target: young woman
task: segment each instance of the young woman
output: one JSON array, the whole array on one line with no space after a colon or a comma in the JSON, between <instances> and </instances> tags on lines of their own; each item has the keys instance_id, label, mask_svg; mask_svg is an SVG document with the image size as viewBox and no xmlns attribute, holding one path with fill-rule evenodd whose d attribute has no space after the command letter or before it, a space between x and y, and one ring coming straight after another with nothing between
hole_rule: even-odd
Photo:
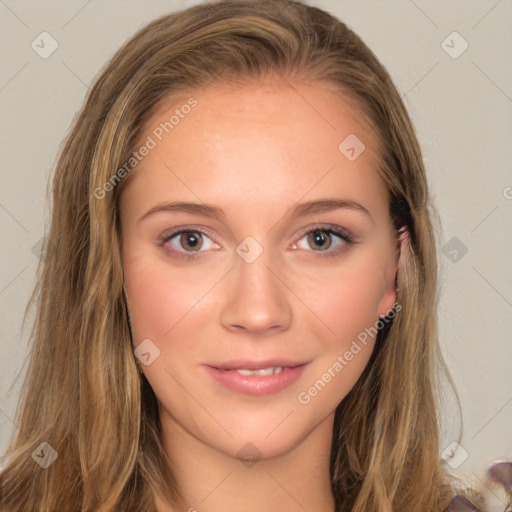
<instances>
[{"instance_id":1,"label":"young woman","mask_svg":"<svg viewBox=\"0 0 512 512\"><path fill-rule=\"evenodd\" d=\"M436 253L430 200L420 150L403 103L386 70L362 41L339 20L317 8L290 0L222 0L199 5L155 21L136 34L113 58L93 88L59 159L53 186L53 210L46 255L36 290L38 314L16 437L9 448L1 477L1 510L31 512L202 511L416 512L478 509L477 495L461 496L439 457L438 377L444 369L438 344L436 317Z\"/></svg>"}]
</instances>

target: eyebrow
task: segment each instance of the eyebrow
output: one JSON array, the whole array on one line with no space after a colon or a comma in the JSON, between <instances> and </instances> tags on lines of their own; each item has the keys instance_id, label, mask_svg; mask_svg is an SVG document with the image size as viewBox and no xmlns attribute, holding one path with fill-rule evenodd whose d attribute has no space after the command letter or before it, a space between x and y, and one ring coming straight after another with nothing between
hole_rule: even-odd
<instances>
[{"instance_id":1,"label":"eyebrow","mask_svg":"<svg viewBox=\"0 0 512 512\"><path fill-rule=\"evenodd\" d=\"M361 212L373 219L368 209L359 203L351 200L333 199L321 199L297 204L287 215L298 217L314 214L324 213L339 209L347 209ZM222 209L213 205L179 201L158 204L145 213L137 222L137 223L155 213L162 212L180 212L206 216L222 222L226 221L226 214Z\"/></svg>"}]
</instances>

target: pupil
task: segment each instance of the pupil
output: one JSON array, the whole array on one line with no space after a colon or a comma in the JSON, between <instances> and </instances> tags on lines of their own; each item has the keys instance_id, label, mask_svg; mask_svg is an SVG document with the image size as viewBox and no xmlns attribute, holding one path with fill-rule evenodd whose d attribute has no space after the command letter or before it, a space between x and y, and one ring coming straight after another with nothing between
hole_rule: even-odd
<instances>
[{"instance_id":1,"label":"pupil","mask_svg":"<svg viewBox=\"0 0 512 512\"><path fill-rule=\"evenodd\" d=\"M200 240L198 236L192 233L187 233L183 235L185 239L185 245L186 245L192 248L196 248L200 247Z\"/></svg>"},{"instance_id":2,"label":"pupil","mask_svg":"<svg viewBox=\"0 0 512 512\"><path fill-rule=\"evenodd\" d=\"M313 238L315 245L322 247L321 248L326 248L321 246L326 243L326 234L322 232L315 232L311 235L313 235Z\"/></svg>"}]
</instances>

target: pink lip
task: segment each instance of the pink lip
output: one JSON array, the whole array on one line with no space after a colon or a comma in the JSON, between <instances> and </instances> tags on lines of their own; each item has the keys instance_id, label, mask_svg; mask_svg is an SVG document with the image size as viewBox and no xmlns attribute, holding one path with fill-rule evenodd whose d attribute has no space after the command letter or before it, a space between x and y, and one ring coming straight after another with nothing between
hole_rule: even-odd
<instances>
[{"instance_id":1,"label":"pink lip","mask_svg":"<svg viewBox=\"0 0 512 512\"><path fill-rule=\"evenodd\" d=\"M292 384L299 378L307 364L281 360L251 361L245 361L239 360L216 365L204 365L206 372L219 383L230 390L240 393L252 395L267 395L279 392ZM238 373L235 369L245 369L254 370L268 368L271 367L283 367L282 371L277 374L273 374L265 376L257 375L244 376Z\"/></svg>"},{"instance_id":2,"label":"pink lip","mask_svg":"<svg viewBox=\"0 0 512 512\"><path fill-rule=\"evenodd\" d=\"M283 367L291 368L303 365L305 362L294 361L287 359L280 359L274 358L272 359L267 359L258 361L254 360L244 359L231 360L223 363L215 364L207 364L209 366L223 370L244 369L255 370L273 367Z\"/></svg>"}]
</instances>

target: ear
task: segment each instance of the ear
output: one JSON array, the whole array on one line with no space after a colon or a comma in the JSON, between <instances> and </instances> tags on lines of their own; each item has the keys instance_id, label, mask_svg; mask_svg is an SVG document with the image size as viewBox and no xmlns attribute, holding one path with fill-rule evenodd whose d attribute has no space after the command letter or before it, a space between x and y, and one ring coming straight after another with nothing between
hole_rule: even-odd
<instances>
[{"instance_id":1,"label":"ear","mask_svg":"<svg viewBox=\"0 0 512 512\"><path fill-rule=\"evenodd\" d=\"M379 317L383 317L387 316L394 306L397 301L398 289L398 270L406 254L410 251L409 234L406 226L402 225L397 232L396 253L394 267L388 279L386 290L379 305Z\"/></svg>"}]
</instances>

